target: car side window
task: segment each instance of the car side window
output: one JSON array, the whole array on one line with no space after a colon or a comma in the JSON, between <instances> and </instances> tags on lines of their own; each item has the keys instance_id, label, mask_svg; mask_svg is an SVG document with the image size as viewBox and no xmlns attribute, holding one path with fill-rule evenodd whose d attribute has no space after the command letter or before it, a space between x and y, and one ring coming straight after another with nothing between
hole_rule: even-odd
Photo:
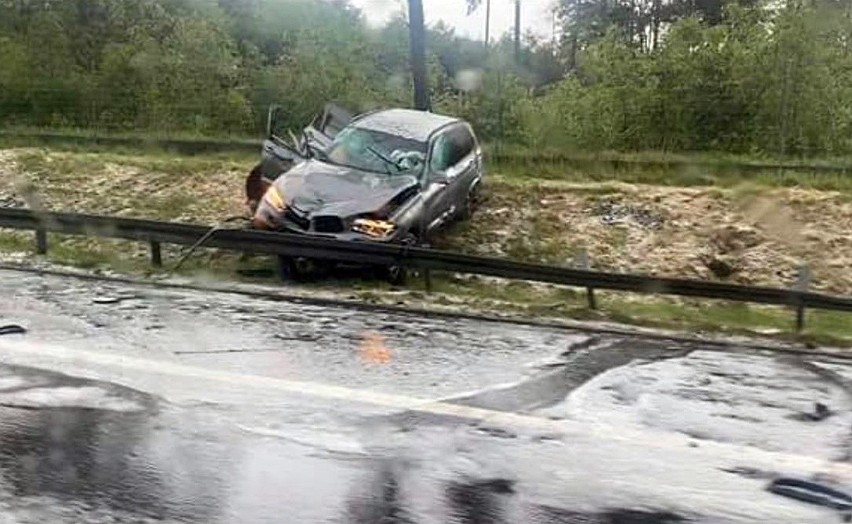
<instances>
[{"instance_id":1,"label":"car side window","mask_svg":"<svg viewBox=\"0 0 852 524\"><path fill-rule=\"evenodd\" d=\"M451 157L451 165L456 165L469 155L472 151L474 146L474 142L470 132L466 126L461 125L452 129L450 133L450 139L452 143L452 149L453 153Z\"/></svg>"},{"instance_id":2,"label":"car side window","mask_svg":"<svg viewBox=\"0 0 852 524\"><path fill-rule=\"evenodd\" d=\"M470 132L466 126L456 126L438 136L433 146L432 157L430 162L430 166L433 171L440 172L445 171L460 162L471 153L474 147L474 140Z\"/></svg>"},{"instance_id":3,"label":"car side window","mask_svg":"<svg viewBox=\"0 0 852 524\"><path fill-rule=\"evenodd\" d=\"M433 145L432 153L430 163L431 169L436 172L442 172L446 170L452 165L451 161L452 157L452 142L449 136L449 133L444 132L437 137Z\"/></svg>"}]
</instances>

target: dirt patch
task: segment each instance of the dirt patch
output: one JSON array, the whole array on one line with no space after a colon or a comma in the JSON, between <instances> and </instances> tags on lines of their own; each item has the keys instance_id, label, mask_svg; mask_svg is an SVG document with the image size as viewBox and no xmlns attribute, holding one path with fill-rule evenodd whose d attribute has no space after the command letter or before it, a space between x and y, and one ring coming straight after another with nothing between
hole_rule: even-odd
<instances>
[{"instance_id":1,"label":"dirt patch","mask_svg":"<svg viewBox=\"0 0 852 524\"><path fill-rule=\"evenodd\" d=\"M719 279L741 283L790 287L796 281L801 264L810 264L815 288L846 294L852 293L852 207L844 193L788 188L783 189L761 188L757 197L732 189L706 188L681 188L619 184L605 186L546 183L529 186L500 182L492 184L491 199L471 225L460 229L457 236L448 237L443 245L487 255L510 256L575 266L578 252L586 252L593 268L692 278Z\"/></svg>"},{"instance_id":2,"label":"dirt patch","mask_svg":"<svg viewBox=\"0 0 852 524\"><path fill-rule=\"evenodd\" d=\"M55 152L33 149L4 150L0 159L0 198L24 200L33 208L31 200L37 199L39 207L52 210L100 213L132 217L159 218L183 222L212 223L244 212L242 193L245 173L241 166L235 166L228 162L200 164L199 169L183 173L168 172L150 168L134 157L118 161L107 155Z\"/></svg>"},{"instance_id":3,"label":"dirt patch","mask_svg":"<svg viewBox=\"0 0 852 524\"><path fill-rule=\"evenodd\" d=\"M489 198L471 222L463 224L434 243L438 247L474 253L573 266L586 254L592 268L785 287L794 285L801 264L810 264L814 288L852 295L852 204L847 193L796 188L742 187L723 189L712 187L687 188L619 183L575 184L560 182L525 183L496 177L489 179ZM30 188L47 209L111 214L213 224L228 216L243 214L243 180L250 163L241 160L201 161L174 160L180 167L173 167L169 158L154 164L144 157L52 152L44 150L20 149L0 151L0 205L21 205L26 195L22 188Z\"/></svg>"}]
</instances>

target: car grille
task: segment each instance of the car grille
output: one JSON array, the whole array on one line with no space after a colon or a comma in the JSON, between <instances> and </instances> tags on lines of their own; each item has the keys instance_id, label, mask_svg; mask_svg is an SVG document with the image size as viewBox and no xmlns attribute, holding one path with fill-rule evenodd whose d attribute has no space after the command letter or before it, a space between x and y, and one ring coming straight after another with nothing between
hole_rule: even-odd
<instances>
[{"instance_id":1,"label":"car grille","mask_svg":"<svg viewBox=\"0 0 852 524\"><path fill-rule=\"evenodd\" d=\"M284 217L288 220L292 222L302 229L307 230L310 225L310 221L306 218L298 215L298 214L288 207L284 213Z\"/></svg>"},{"instance_id":2,"label":"car grille","mask_svg":"<svg viewBox=\"0 0 852 524\"><path fill-rule=\"evenodd\" d=\"M340 233L344 231L343 221L339 217L331 216L318 216L318 217L313 218L314 231L322 233Z\"/></svg>"}]
</instances>

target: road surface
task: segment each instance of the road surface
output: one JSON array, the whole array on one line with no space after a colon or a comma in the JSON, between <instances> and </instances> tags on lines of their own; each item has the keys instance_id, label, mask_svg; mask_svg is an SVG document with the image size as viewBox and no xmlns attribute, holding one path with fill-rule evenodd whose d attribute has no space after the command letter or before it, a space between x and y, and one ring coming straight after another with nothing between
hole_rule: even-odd
<instances>
[{"instance_id":1,"label":"road surface","mask_svg":"<svg viewBox=\"0 0 852 524\"><path fill-rule=\"evenodd\" d=\"M778 475L813 480L841 490L850 485L851 367L838 358L780 355L743 348L724 351L698 345L482 321L438 318L271 301L234 294L165 289L0 270L0 323L26 326L27 334L0 336L0 522L383 523L473 523L842 522L840 511L775 495L764 489Z\"/></svg>"}]
</instances>

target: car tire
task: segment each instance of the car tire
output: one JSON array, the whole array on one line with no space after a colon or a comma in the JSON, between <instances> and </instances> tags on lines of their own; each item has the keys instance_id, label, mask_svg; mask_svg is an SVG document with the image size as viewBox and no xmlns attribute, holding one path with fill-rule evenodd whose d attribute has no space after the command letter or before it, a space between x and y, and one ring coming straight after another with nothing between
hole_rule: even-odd
<instances>
[{"instance_id":1,"label":"car tire","mask_svg":"<svg viewBox=\"0 0 852 524\"><path fill-rule=\"evenodd\" d=\"M294 257L279 255L277 268L278 274L282 281L288 281L304 282L309 280L315 273L314 263L309 259L302 257Z\"/></svg>"},{"instance_id":2,"label":"car tire","mask_svg":"<svg viewBox=\"0 0 852 524\"><path fill-rule=\"evenodd\" d=\"M402 286L406 284L409 276L409 271L403 264L394 264L386 266L376 266L376 274L379 279L384 280L394 286ZM408 231L398 242L402 245L409 246L419 246L419 241L418 236Z\"/></svg>"},{"instance_id":3,"label":"car tire","mask_svg":"<svg viewBox=\"0 0 852 524\"><path fill-rule=\"evenodd\" d=\"M406 284L408 279L408 269L401 265L392 265L388 266L380 266L376 267L376 274L378 278L387 282L393 286L402 286Z\"/></svg>"},{"instance_id":4,"label":"car tire","mask_svg":"<svg viewBox=\"0 0 852 524\"><path fill-rule=\"evenodd\" d=\"M460 213L459 214L459 219L463 221L469 220L472 218L478 207L480 202L480 184L476 184L469 190Z\"/></svg>"}]
</instances>

